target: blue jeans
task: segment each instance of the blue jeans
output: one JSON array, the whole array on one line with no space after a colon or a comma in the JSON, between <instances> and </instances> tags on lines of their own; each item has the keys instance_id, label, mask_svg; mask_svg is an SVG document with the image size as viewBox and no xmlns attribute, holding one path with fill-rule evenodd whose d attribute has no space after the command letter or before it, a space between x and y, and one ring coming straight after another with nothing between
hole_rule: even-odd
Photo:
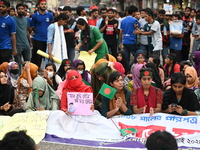
<instances>
[{"instance_id":1,"label":"blue jeans","mask_svg":"<svg viewBox=\"0 0 200 150\"><path fill-rule=\"evenodd\" d=\"M148 45L144 45L140 43L140 49L143 50L147 55L148 51Z\"/></svg>"},{"instance_id":2,"label":"blue jeans","mask_svg":"<svg viewBox=\"0 0 200 150\"><path fill-rule=\"evenodd\" d=\"M18 54L14 57L16 62L19 64L19 69L21 73L22 67L22 61L21 60L23 56L23 60L26 61L30 61L30 46L28 45L17 45L16 48L17 46L17 50Z\"/></svg>"},{"instance_id":3,"label":"blue jeans","mask_svg":"<svg viewBox=\"0 0 200 150\"><path fill-rule=\"evenodd\" d=\"M169 52L167 51L169 51L169 47L163 47L162 54L163 62L163 66L165 64L165 60L166 56Z\"/></svg>"},{"instance_id":4,"label":"blue jeans","mask_svg":"<svg viewBox=\"0 0 200 150\"><path fill-rule=\"evenodd\" d=\"M135 53L138 49L138 47L136 43L134 44L123 44L124 48L125 55L128 62L129 64L130 62L130 53L134 56Z\"/></svg>"},{"instance_id":5,"label":"blue jeans","mask_svg":"<svg viewBox=\"0 0 200 150\"><path fill-rule=\"evenodd\" d=\"M74 47L72 48L67 48L68 59L72 60L70 61L73 62L75 55L75 48Z\"/></svg>"}]
</instances>

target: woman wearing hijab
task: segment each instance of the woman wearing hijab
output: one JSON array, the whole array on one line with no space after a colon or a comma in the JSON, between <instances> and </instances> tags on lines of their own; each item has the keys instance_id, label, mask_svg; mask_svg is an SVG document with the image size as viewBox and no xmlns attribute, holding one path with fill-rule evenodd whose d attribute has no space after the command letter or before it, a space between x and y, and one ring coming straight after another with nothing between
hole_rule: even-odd
<instances>
[{"instance_id":1,"label":"woman wearing hijab","mask_svg":"<svg viewBox=\"0 0 200 150\"><path fill-rule=\"evenodd\" d=\"M63 59L65 60L62 60L62 62L57 72L57 73L61 78L63 82L65 79L66 71L70 66L71 68L72 63L71 65L71 60L67 59Z\"/></svg>"},{"instance_id":2,"label":"woman wearing hijab","mask_svg":"<svg viewBox=\"0 0 200 150\"><path fill-rule=\"evenodd\" d=\"M26 101L29 95L29 94L32 90L32 83L34 79L38 76L38 66L32 63L27 62L24 67L22 71L22 73L18 80L18 92L21 105L22 108L25 108L26 104Z\"/></svg>"},{"instance_id":3,"label":"woman wearing hijab","mask_svg":"<svg viewBox=\"0 0 200 150\"><path fill-rule=\"evenodd\" d=\"M81 60L79 59L78 59L74 60L74 62L72 63L72 67L78 70L78 71L81 75L83 80L90 84L91 82L91 77L90 73L86 70L85 71L86 66L85 68L85 63Z\"/></svg>"},{"instance_id":4,"label":"woman wearing hijab","mask_svg":"<svg viewBox=\"0 0 200 150\"><path fill-rule=\"evenodd\" d=\"M19 74L19 66L17 62L10 62L8 65L8 69L7 73L8 79L8 84L13 86L13 87L17 88L18 84L18 80L20 72Z\"/></svg>"},{"instance_id":5,"label":"woman wearing hijab","mask_svg":"<svg viewBox=\"0 0 200 150\"><path fill-rule=\"evenodd\" d=\"M123 51L119 51L117 54L117 61L121 63L123 66L125 70L125 74L126 76L129 72L129 65L126 59L125 52Z\"/></svg>"},{"instance_id":6,"label":"woman wearing hijab","mask_svg":"<svg viewBox=\"0 0 200 150\"><path fill-rule=\"evenodd\" d=\"M40 77L36 77L33 81L32 91L29 96L26 108L25 107L26 112L35 111L40 110L38 111L47 110L59 110L60 102L58 95L56 93L51 87L45 80L44 78Z\"/></svg>"},{"instance_id":7,"label":"woman wearing hijab","mask_svg":"<svg viewBox=\"0 0 200 150\"><path fill-rule=\"evenodd\" d=\"M87 92L92 93L93 91L92 92L92 87L90 86L85 85L85 84L86 83L82 82L82 78L80 74L76 70L72 70L68 73L67 78L67 80L64 86L62 94L60 109L66 113L66 114L70 114L69 110L68 112L68 107L67 92Z\"/></svg>"},{"instance_id":8,"label":"woman wearing hijab","mask_svg":"<svg viewBox=\"0 0 200 150\"><path fill-rule=\"evenodd\" d=\"M0 70L1 70L5 73L7 73L8 67L8 62L2 62L4 63L0 64Z\"/></svg>"},{"instance_id":9,"label":"woman wearing hijab","mask_svg":"<svg viewBox=\"0 0 200 150\"><path fill-rule=\"evenodd\" d=\"M93 68L97 67L100 63L105 62L116 62L116 61L115 57L110 54L106 54L103 58L99 59L93 66L92 68Z\"/></svg>"},{"instance_id":10,"label":"woman wearing hijab","mask_svg":"<svg viewBox=\"0 0 200 150\"><path fill-rule=\"evenodd\" d=\"M137 64L141 64L146 65L147 60L146 59L146 53L142 50L137 50L134 56L135 56L133 61L130 66L131 66L131 74L133 70L135 65Z\"/></svg>"},{"instance_id":11,"label":"woman wearing hijab","mask_svg":"<svg viewBox=\"0 0 200 150\"><path fill-rule=\"evenodd\" d=\"M153 74L150 68L142 68L140 71L140 75L141 85L140 87L133 90L131 94L131 98L130 102L133 107L133 112L137 114L146 113L154 113L161 112L162 109L161 108L163 96L162 91L161 89L154 87L151 85L152 79L152 74Z\"/></svg>"},{"instance_id":12,"label":"woman wearing hijab","mask_svg":"<svg viewBox=\"0 0 200 150\"><path fill-rule=\"evenodd\" d=\"M96 67L92 69L91 70L91 80L92 78L91 85L93 90L94 96L95 97L96 97L103 83L106 83L107 80L109 75L113 70L114 69L108 66L108 62L104 62L102 63L101 63ZM101 97L99 94L95 101L95 109L101 111Z\"/></svg>"},{"instance_id":13,"label":"woman wearing hijab","mask_svg":"<svg viewBox=\"0 0 200 150\"><path fill-rule=\"evenodd\" d=\"M184 74L179 72L180 73L174 73L171 80L171 86L173 87L164 92L163 100L162 109L164 113L167 113L181 115L187 115L188 112L186 111L196 111L200 110L199 102L197 98L197 97L193 91L185 87L186 82L186 78ZM182 109L184 109L184 111L180 113L181 108Z\"/></svg>"},{"instance_id":14,"label":"woman wearing hijab","mask_svg":"<svg viewBox=\"0 0 200 150\"><path fill-rule=\"evenodd\" d=\"M196 70L192 67L187 67L184 72L184 73L186 77L186 86L189 90L190 89L194 90L198 88L198 83L199 81Z\"/></svg>"},{"instance_id":15,"label":"woman wearing hijab","mask_svg":"<svg viewBox=\"0 0 200 150\"><path fill-rule=\"evenodd\" d=\"M146 66L147 68L151 68L152 70L153 75L153 79L152 80L155 84L155 87L162 89L163 89L163 88L160 76L159 77L158 69L154 63L147 63ZM152 84L153 85L154 87L154 84Z\"/></svg>"},{"instance_id":16,"label":"woman wearing hijab","mask_svg":"<svg viewBox=\"0 0 200 150\"><path fill-rule=\"evenodd\" d=\"M58 59L62 60L68 58L67 53L67 48L64 33L63 24L64 26L69 18L69 16L65 13L61 13L59 16L54 19L54 23L50 24L47 30L47 38L48 36L47 43L47 52L49 55L49 59L52 60L53 60L53 56L54 56ZM56 67L58 68L60 65L61 64L55 63ZM47 65L48 61L46 58L46 63Z\"/></svg>"},{"instance_id":17,"label":"woman wearing hijab","mask_svg":"<svg viewBox=\"0 0 200 150\"><path fill-rule=\"evenodd\" d=\"M200 75L200 51L196 51L195 53L194 51L193 57L194 67L196 70L199 77Z\"/></svg>"},{"instance_id":18,"label":"woman wearing hijab","mask_svg":"<svg viewBox=\"0 0 200 150\"><path fill-rule=\"evenodd\" d=\"M140 70L145 67L143 64L136 64L134 68L132 73L133 85L134 89L137 88L141 88L139 87L143 84L141 84L140 75Z\"/></svg>"},{"instance_id":19,"label":"woman wearing hijab","mask_svg":"<svg viewBox=\"0 0 200 150\"><path fill-rule=\"evenodd\" d=\"M16 113L20 112L24 112L23 109L20 109L19 100L18 102L17 95L17 90L12 86L7 84L7 79L8 81L6 74L2 71L0 69L0 115L9 115L11 116Z\"/></svg>"},{"instance_id":20,"label":"woman wearing hijab","mask_svg":"<svg viewBox=\"0 0 200 150\"><path fill-rule=\"evenodd\" d=\"M122 79L122 74L116 71L113 71L109 76L108 80L108 84L117 90L117 91L112 99L109 99L103 96L102 97L102 115L109 118L115 115L130 115L133 113L131 108L130 101L130 96L131 92L125 88L124 89L123 77Z\"/></svg>"},{"instance_id":21,"label":"woman wearing hijab","mask_svg":"<svg viewBox=\"0 0 200 150\"><path fill-rule=\"evenodd\" d=\"M96 62L100 59L104 57L104 55L108 53L108 48L106 43L102 37L101 33L100 33L99 29L93 26L88 25L88 24L84 19L80 18L79 20L78 18L77 25L76 23L77 27L81 30L80 41L80 42L75 48L78 52L82 46L83 48L83 50L88 51L89 55L90 54L94 52L97 54L95 61Z\"/></svg>"}]
</instances>

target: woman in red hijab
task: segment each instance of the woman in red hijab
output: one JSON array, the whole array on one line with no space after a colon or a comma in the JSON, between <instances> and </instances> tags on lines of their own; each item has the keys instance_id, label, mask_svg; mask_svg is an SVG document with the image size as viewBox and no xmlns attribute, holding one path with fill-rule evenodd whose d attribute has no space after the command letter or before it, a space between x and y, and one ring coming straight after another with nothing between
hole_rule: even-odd
<instances>
[{"instance_id":1,"label":"woman in red hijab","mask_svg":"<svg viewBox=\"0 0 200 150\"><path fill-rule=\"evenodd\" d=\"M68 110L68 106L67 101L68 103L67 96L67 92L84 92L93 93L92 87L90 86L85 85L85 84L86 83L82 82L82 78L80 74L80 73L77 72L79 71L73 70L69 72L67 76L66 82L64 86L61 99L61 103L60 107L62 108L59 108L67 114L71 114L70 113Z\"/></svg>"}]
</instances>

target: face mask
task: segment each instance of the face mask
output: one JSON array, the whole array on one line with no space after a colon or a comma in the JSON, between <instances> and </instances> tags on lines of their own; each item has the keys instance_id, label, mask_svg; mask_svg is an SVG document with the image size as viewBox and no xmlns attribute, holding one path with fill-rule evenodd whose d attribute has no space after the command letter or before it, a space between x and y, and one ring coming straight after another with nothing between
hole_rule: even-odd
<instances>
[{"instance_id":1,"label":"face mask","mask_svg":"<svg viewBox=\"0 0 200 150\"><path fill-rule=\"evenodd\" d=\"M55 72L48 72L48 78L52 78L54 74L53 73Z\"/></svg>"},{"instance_id":2,"label":"face mask","mask_svg":"<svg viewBox=\"0 0 200 150\"><path fill-rule=\"evenodd\" d=\"M77 71L81 74L83 74L83 70L79 70Z\"/></svg>"},{"instance_id":3,"label":"face mask","mask_svg":"<svg viewBox=\"0 0 200 150\"><path fill-rule=\"evenodd\" d=\"M193 58L193 62L195 62L197 59L198 58Z\"/></svg>"},{"instance_id":4,"label":"face mask","mask_svg":"<svg viewBox=\"0 0 200 150\"><path fill-rule=\"evenodd\" d=\"M10 72L15 75L19 73L19 69L12 69Z\"/></svg>"}]
</instances>

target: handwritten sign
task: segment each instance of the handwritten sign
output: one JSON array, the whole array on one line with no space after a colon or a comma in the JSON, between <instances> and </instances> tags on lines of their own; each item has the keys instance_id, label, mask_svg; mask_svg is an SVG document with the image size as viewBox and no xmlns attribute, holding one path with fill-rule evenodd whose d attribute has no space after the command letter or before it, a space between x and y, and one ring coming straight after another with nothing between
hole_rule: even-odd
<instances>
[{"instance_id":1,"label":"handwritten sign","mask_svg":"<svg viewBox=\"0 0 200 150\"><path fill-rule=\"evenodd\" d=\"M79 115L92 115L92 110L90 108L93 103L93 93L87 93L71 92L67 92L68 104L68 109L72 114Z\"/></svg>"},{"instance_id":2,"label":"handwritten sign","mask_svg":"<svg viewBox=\"0 0 200 150\"><path fill-rule=\"evenodd\" d=\"M7 121L4 125L2 129L0 129L0 140L3 139L4 135L9 132L13 131L17 131L26 130L27 135L31 136L37 144L44 138L46 130L46 121L48 117L50 112L48 111L36 111L38 112L20 113L16 114Z\"/></svg>"},{"instance_id":3,"label":"handwritten sign","mask_svg":"<svg viewBox=\"0 0 200 150\"><path fill-rule=\"evenodd\" d=\"M77 58L83 61L84 61L86 68L86 70L90 71L90 70L94 63L97 55L96 53L92 53L91 55L87 53L89 52L86 51L81 51L79 57Z\"/></svg>"},{"instance_id":4,"label":"handwritten sign","mask_svg":"<svg viewBox=\"0 0 200 150\"><path fill-rule=\"evenodd\" d=\"M167 15L172 15L173 11L173 9L172 5L166 4L165 3L163 7L166 12Z\"/></svg>"}]
</instances>

